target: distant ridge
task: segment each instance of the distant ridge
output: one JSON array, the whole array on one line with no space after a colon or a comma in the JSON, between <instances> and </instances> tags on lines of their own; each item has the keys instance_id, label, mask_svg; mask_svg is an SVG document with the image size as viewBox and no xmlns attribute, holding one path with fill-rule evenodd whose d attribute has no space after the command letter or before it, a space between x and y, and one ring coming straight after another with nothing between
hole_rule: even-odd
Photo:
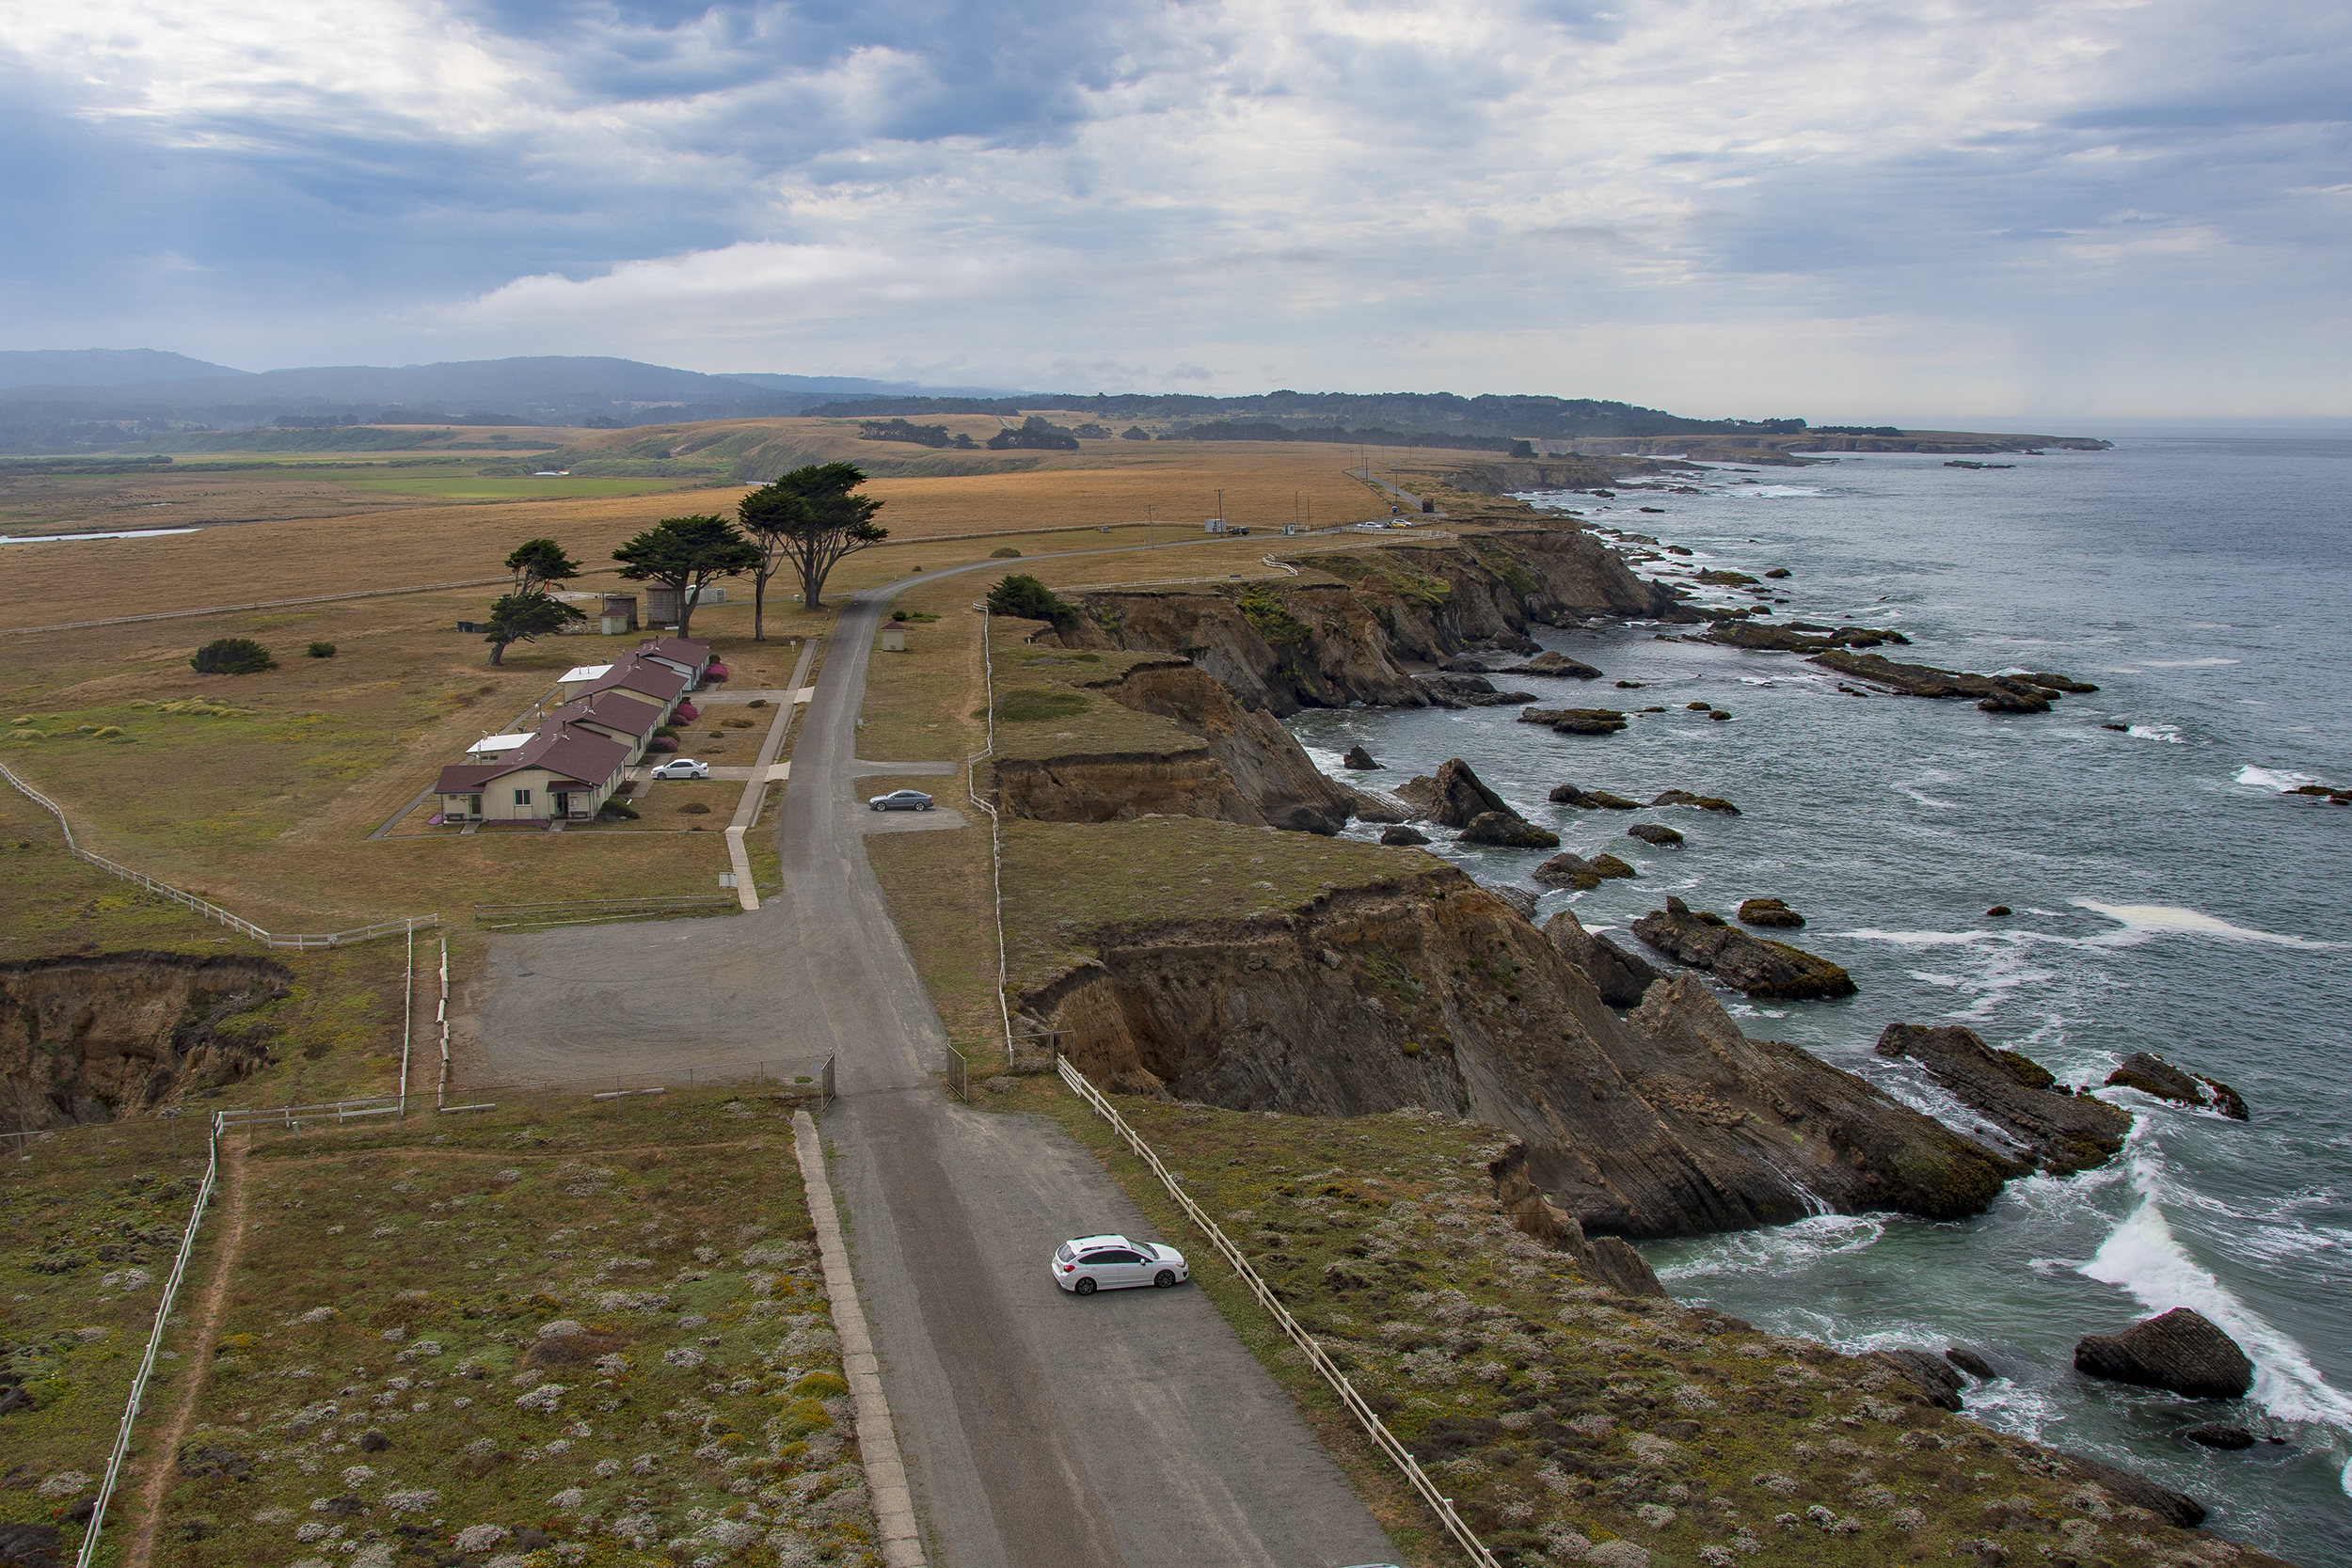
<instances>
[{"instance_id":1,"label":"distant ridge","mask_svg":"<svg viewBox=\"0 0 2352 1568\"><path fill-rule=\"evenodd\" d=\"M25 387L97 388L219 377L241 377L248 372L168 352L150 349L80 349L0 351L0 389Z\"/></svg>"},{"instance_id":2,"label":"distant ridge","mask_svg":"<svg viewBox=\"0 0 2352 1568\"><path fill-rule=\"evenodd\" d=\"M764 372L725 372L725 378L781 392L884 397L919 396L1001 399L1024 396L1016 388L933 386L912 383L889 382L854 377L815 376Z\"/></svg>"}]
</instances>

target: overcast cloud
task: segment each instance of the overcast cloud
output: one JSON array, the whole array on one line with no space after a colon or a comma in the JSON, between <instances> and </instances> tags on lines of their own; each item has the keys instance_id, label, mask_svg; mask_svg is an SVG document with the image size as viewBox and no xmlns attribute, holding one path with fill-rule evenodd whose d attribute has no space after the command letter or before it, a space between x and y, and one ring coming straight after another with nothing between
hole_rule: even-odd
<instances>
[{"instance_id":1,"label":"overcast cloud","mask_svg":"<svg viewBox=\"0 0 2352 1568\"><path fill-rule=\"evenodd\" d=\"M1094 390L1456 389L1621 397L1695 413L1870 420L2010 414L2352 415L2344 258L2352 232L2352 8L2321 0L1629 0L1613 8L1526 0L1453 7L1375 0L1202 0L1187 4L545 4L410 0L0 0L1 347L160 346L247 368L570 353L624 355L697 369L861 374Z\"/></svg>"}]
</instances>

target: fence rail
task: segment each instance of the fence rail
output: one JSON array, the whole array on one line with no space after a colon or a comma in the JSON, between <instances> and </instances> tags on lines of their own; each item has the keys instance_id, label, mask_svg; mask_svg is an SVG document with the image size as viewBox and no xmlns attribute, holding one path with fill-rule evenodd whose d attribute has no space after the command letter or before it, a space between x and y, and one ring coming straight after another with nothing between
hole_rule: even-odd
<instances>
[{"instance_id":1,"label":"fence rail","mask_svg":"<svg viewBox=\"0 0 2352 1568\"><path fill-rule=\"evenodd\" d=\"M79 846L74 837L71 824L60 807L8 767L0 764L0 776L25 797L56 817L65 838L68 854L76 859L229 927L274 949L297 950L338 947L439 924L437 914L404 917L340 932L310 934L274 934L219 906Z\"/></svg>"},{"instance_id":2,"label":"fence rail","mask_svg":"<svg viewBox=\"0 0 2352 1568\"><path fill-rule=\"evenodd\" d=\"M1193 1200L1158 1156L1066 1057L1056 1057L1059 1076L1104 1118L1161 1181L1190 1220L1197 1226L1336 1394L1385 1455L1393 1462L1476 1568L1500 1568L1496 1560L1428 1477L1417 1460L1391 1433L1313 1338L1295 1319L1242 1253Z\"/></svg>"}]
</instances>

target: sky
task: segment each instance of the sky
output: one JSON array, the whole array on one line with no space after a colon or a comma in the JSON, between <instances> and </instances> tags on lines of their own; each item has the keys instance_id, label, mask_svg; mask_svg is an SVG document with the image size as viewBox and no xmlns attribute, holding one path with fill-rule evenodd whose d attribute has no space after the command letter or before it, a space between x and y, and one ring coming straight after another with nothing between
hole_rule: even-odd
<instances>
[{"instance_id":1,"label":"sky","mask_svg":"<svg viewBox=\"0 0 2352 1568\"><path fill-rule=\"evenodd\" d=\"M246 369L604 353L709 372L764 371L1083 391L1456 390L1618 398L1695 415L1869 422L2013 416L2352 417L2352 8L2335 0L1175 0L673 4L666 0L0 0L0 348L159 347Z\"/></svg>"}]
</instances>

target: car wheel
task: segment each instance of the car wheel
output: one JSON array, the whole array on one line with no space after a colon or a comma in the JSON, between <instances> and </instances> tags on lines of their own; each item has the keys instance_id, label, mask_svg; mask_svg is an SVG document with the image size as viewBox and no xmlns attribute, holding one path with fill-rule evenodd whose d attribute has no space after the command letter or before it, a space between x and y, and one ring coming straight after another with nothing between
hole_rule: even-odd
<instances>
[{"instance_id":1,"label":"car wheel","mask_svg":"<svg viewBox=\"0 0 2352 1568\"><path fill-rule=\"evenodd\" d=\"M1096 1281L1089 1277L1082 1277L1076 1281L1073 1287L1074 1292L1080 1295L1089 1295L1095 1292L1097 1286Z\"/></svg>"},{"instance_id":2,"label":"car wheel","mask_svg":"<svg viewBox=\"0 0 2352 1568\"><path fill-rule=\"evenodd\" d=\"M932 808L930 803L927 802L918 805L916 809L920 811L928 811Z\"/></svg>"},{"instance_id":3,"label":"car wheel","mask_svg":"<svg viewBox=\"0 0 2352 1568\"><path fill-rule=\"evenodd\" d=\"M1153 1278L1153 1286L1164 1289L1173 1287L1177 1282L1176 1276L1173 1271L1165 1269L1158 1272Z\"/></svg>"},{"instance_id":4,"label":"car wheel","mask_svg":"<svg viewBox=\"0 0 2352 1568\"><path fill-rule=\"evenodd\" d=\"M878 803L870 805L870 809L879 813L884 809Z\"/></svg>"}]
</instances>

